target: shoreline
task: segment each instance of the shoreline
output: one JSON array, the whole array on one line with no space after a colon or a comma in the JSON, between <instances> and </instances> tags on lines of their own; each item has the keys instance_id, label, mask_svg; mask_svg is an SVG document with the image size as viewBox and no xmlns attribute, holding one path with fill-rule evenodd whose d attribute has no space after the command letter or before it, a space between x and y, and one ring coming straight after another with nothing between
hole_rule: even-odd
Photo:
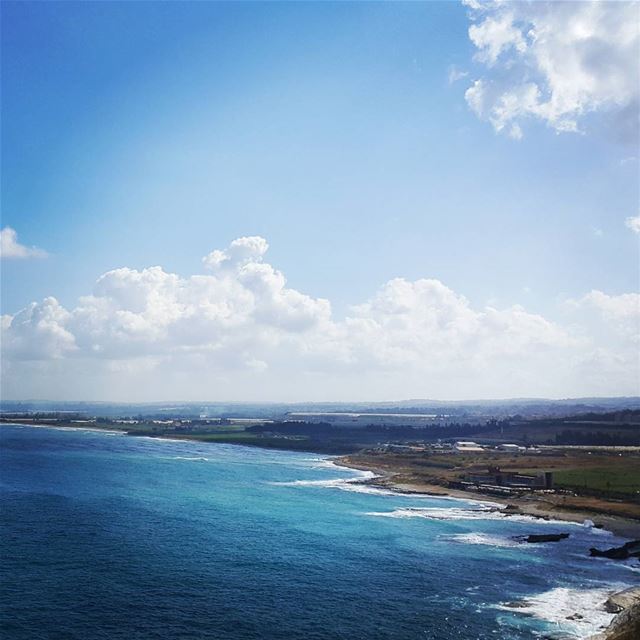
<instances>
[{"instance_id":1,"label":"shoreline","mask_svg":"<svg viewBox=\"0 0 640 640\"><path fill-rule=\"evenodd\" d=\"M582 524L586 520L594 521L597 526L622 538L635 539L640 538L640 520L620 516L596 510L571 508L553 503L541 495L531 494L527 496L510 496L506 498L476 491L467 491L460 489L454 489L438 484L399 478L400 474L368 464L351 461L351 454L335 455L309 450L308 453L324 456L338 467L375 473L375 477L362 481L363 484L393 492L402 495L421 495L433 497L452 498L497 504L509 510L509 515L524 515L545 520L555 520ZM81 425L62 425L21 422L1 422L0 425L52 428L62 430L82 430L103 433L120 434L133 437L146 437L171 441L197 442L203 444L228 444L261 448L267 450L295 451L302 454L304 450L281 449L261 446L257 443L231 442L214 442L190 437L184 434L164 434L132 433L125 429L92 427Z\"/></svg>"},{"instance_id":2,"label":"shoreline","mask_svg":"<svg viewBox=\"0 0 640 640\"><path fill-rule=\"evenodd\" d=\"M611 515L585 511L563 509L544 501L544 496L531 494L525 497L510 495L508 499L476 491L465 491L403 477L399 473L351 460L349 455L331 455L310 451L308 452L322 457L338 469L356 470L376 474L370 478L356 479L356 483L369 486L402 496L418 496L455 499L494 505L506 510L506 517L523 515L548 521L557 521L560 527L563 522L582 524L586 520L596 519L597 526L623 538L640 538L640 521ZM633 591L633 602L616 611L608 626L589 636L584 636L584 640L631 640L637 636L628 635L630 629L632 634L637 630L640 602L640 588L626 588L620 592L612 590L605 604ZM21 423L3 423L10 426L32 427L68 431L86 431L98 433L125 435L177 442L194 442L202 444L230 444L262 448L269 451L274 449L253 444L208 442L179 435L158 435L130 433L123 429L109 429L96 427ZM292 452L288 449L280 450L284 452Z\"/></svg>"},{"instance_id":3,"label":"shoreline","mask_svg":"<svg viewBox=\"0 0 640 640\"><path fill-rule=\"evenodd\" d=\"M442 485L397 478L398 474L373 466L351 461L349 456L339 456L331 458L337 466L374 473L375 477L369 480L364 480L363 484L394 492L400 495L422 495L434 497L463 499L498 504L509 511L509 515L523 515L549 521L568 522L581 524L588 520L594 522L597 527L609 531L619 537L631 539L640 539L640 520L584 509L576 509L559 506L540 495L532 494L524 497L518 496L510 496L506 498L476 491L466 491L459 489L452 489Z\"/></svg>"},{"instance_id":4,"label":"shoreline","mask_svg":"<svg viewBox=\"0 0 640 640\"><path fill-rule=\"evenodd\" d=\"M399 495L411 495L459 499L501 505L503 509L509 509L509 515L523 515L548 521L567 522L582 524L586 520L596 517L600 528L622 538L640 538L640 522L632 519L583 511L560 509L555 505L546 505L537 497L530 500L509 496L509 503L499 497L478 492L472 492L449 488L434 484L396 481L392 472L369 465L352 463L347 456L333 457L333 463L338 467L370 472L376 474L373 478L362 480L363 484L390 491ZM596 632L584 637L584 640L636 640L640 631L640 587L628 587L620 591L612 590L604 605L606 611L611 602L618 604L619 599L628 599L614 610L613 617L608 625ZM573 615L583 616L577 612Z\"/></svg>"}]
</instances>

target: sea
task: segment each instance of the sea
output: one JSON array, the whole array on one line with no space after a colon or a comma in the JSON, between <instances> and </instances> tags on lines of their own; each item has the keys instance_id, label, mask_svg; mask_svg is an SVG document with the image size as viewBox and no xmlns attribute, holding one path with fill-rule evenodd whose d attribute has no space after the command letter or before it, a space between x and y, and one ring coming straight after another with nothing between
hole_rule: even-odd
<instances>
[{"instance_id":1,"label":"sea","mask_svg":"<svg viewBox=\"0 0 640 640\"><path fill-rule=\"evenodd\" d=\"M599 607L610 593L640 583L638 560L623 563L588 557L590 546L607 547L624 542L612 534L585 524L543 521L521 516L507 517L490 504L476 501L398 494L361 484L370 474L337 466L329 457L306 453L128 436L115 432L5 425L0 428L0 637L4 640L224 639L323 640L327 639L522 640L532 638L586 638L613 618ZM570 538L557 543L525 544L515 536L568 531Z\"/></svg>"}]
</instances>

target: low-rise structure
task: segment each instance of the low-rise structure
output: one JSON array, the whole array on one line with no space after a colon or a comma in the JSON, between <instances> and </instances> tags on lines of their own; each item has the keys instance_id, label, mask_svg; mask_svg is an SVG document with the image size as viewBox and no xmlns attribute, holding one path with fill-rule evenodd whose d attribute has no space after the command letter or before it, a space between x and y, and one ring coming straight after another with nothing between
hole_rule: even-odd
<instances>
[{"instance_id":1,"label":"low-rise structure","mask_svg":"<svg viewBox=\"0 0 640 640\"><path fill-rule=\"evenodd\" d=\"M478 486L506 487L516 489L553 489L553 476L552 472L542 472L536 475L524 474L512 471L503 471L498 467L489 467L487 473L477 472L471 472L465 475L465 480Z\"/></svg>"},{"instance_id":2,"label":"low-rise structure","mask_svg":"<svg viewBox=\"0 0 640 640\"><path fill-rule=\"evenodd\" d=\"M506 443L498 445L497 449L504 452L514 453L518 453L526 451L526 448L522 446L515 444L511 444Z\"/></svg>"},{"instance_id":3,"label":"low-rise structure","mask_svg":"<svg viewBox=\"0 0 640 640\"><path fill-rule=\"evenodd\" d=\"M474 442L470 441L457 441L454 445L454 450L461 453L481 453L486 450L480 445Z\"/></svg>"}]
</instances>

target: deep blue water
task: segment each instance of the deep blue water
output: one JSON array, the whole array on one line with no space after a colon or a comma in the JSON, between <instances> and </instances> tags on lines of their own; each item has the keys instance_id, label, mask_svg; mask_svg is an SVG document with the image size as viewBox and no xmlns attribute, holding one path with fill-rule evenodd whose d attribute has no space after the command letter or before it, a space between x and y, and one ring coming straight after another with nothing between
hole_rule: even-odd
<instances>
[{"instance_id":1,"label":"deep blue water","mask_svg":"<svg viewBox=\"0 0 640 640\"><path fill-rule=\"evenodd\" d=\"M639 575L632 566L586 557L589 546L616 544L616 537L584 526L498 518L473 502L362 492L363 487L340 480L358 478L358 472L337 468L313 454L270 451L236 446L167 441L83 431L4 426L0 430L1 458L0 636L4 639L222 639L523 639L549 635L580 638L594 626L564 619L579 606L586 616L606 590L637 582ZM514 544L512 535L566 530L573 533L567 542L542 545ZM501 603L533 597L532 609L516 611L500 608Z\"/></svg>"}]
</instances>

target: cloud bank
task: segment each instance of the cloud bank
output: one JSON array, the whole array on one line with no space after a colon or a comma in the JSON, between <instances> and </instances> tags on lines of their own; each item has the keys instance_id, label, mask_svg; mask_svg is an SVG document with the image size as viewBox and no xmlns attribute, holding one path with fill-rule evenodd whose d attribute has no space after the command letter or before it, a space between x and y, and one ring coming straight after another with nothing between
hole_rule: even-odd
<instances>
[{"instance_id":1,"label":"cloud bank","mask_svg":"<svg viewBox=\"0 0 640 640\"><path fill-rule=\"evenodd\" d=\"M481 119L489 121L497 132L503 132L516 139L523 137L522 124L528 119L541 121L557 132L579 132L586 115L597 113L607 120L616 137L637 144L640 96L640 6L635 2L612 2L588 1L572 2L518 1L510 2L465 0L473 24L469 27L469 38L477 49L475 60L484 67L483 76L474 80L465 95L468 105Z\"/></svg>"},{"instance_id":2,"label":"cloud bank","mask_svg":"<svg viewBox=\"0 0 640 640\"><path fill-rule=\"evenodd\" d=\"M4 259L27 258L37 258L46 257L47 253L43 250L33 247L28 247L23 245L18 242L17 233L12 227L5 227L0 232L0 258Z\"/></svg>"},{"instance_id":3,"label":"cloud bank","mask_svg":"<svg viewBox=\"0 0 640 640\"><path fill-rule=\"evenodd\" d=\"M566 320L562 325L515 305L505 309L475 308L466 298L435 279L390 279L371 298L351 307L345 318L334 318L329 300L313 297L288 287L284 274L264 260L269 246L262 237L244 237L233 241L225 250L215 250L203 259L204 273L183 277L155 266L140 271L124 267L100 275L91 294L80 298L75 308L66 309L52 296L2 318L3 397L78 398L138 400L179 399L272 399L277 400L433 397L449 398L536 395L638 394L637 344L640 295L611 296L596 290L563 305Z\"/></svg>"}]
</instances>

